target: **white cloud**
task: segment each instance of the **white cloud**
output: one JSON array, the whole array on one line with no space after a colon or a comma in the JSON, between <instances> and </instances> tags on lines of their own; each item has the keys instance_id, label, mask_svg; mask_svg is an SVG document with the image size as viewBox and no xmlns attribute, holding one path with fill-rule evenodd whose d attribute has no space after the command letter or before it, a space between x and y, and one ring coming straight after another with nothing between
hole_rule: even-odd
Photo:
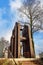
<instances>
[{"instance_id":1,"label":"white cloud","mask_svg":"<svg viewBox=\"0 0 43 65\"><path fill-rule=\"evenodd\" d=\"M3 30L0 30L1 32L0 38L1 37L3 37L1 36L5 37L5 39L10 41L11 33L12 33L12 29L10 27L10 29L6 29L6 31L4 28L8 21L7 20L2 18L3 14L6 13L6 9L5 8L1 8L3 9L0 9L0 29L1 29ZM10 0L10 6L11 10L10 10L12 21L11 20L12 24L12 28L14 27L15 21L18 21L19 20L19 16L16 9L21 7L22 4L20 0L17 0L13 1L15 0ZM14 12L15 9L16 15ZM15 14L15 19L14 17ZM4 24L5 24L5 25L4 26Z\"/></svg>"},{"instance_id":2,"label":"white cloud","mask_svg":"<svg viewBox=\"0 0 43 65\"><path fill-rule=\"evenodd\" d=\"M10 30L10 29L6 31L5 31L3 33L1 33L1 35L0 35L0 39L1 37L4 37L6 40L10 42L10 39L12 34L12 29ZM1 32L2 32L2 31Z\"/></svg>"},{"instance_id":3,"label":"white cloud","mask_svg":"<svg viewBox=\"0 0 43 65\"><path fill-rule=\"evenodd\" d=\"M38 54L43 51L43 39L38 36L37 35L34 39L34 44L35 42L34 47L35 45L35 50L36 54Z\"/></svg>"},{"instance_id":4,"label":"white cloud","mask_svg":"<svg viewBox=\"0 0 43 65\"><path fill-rule=\"evenodd\" d=\"M11 17L13 28L16 21L17 22L19 19L20 21L19 13L17 9L21 7L22 3L21 4L21 0L10 0L10 5L9 3L10 7L11 11L10 9L11 15Z\"/></svg>"},{"instance_id":5,"label":"white cloud","mask_svg":"<svg viewBox=\"0 0 43 65\"><path fill-rule=\"evenodd\" d=\"M41 5L43 5L43 0L41 0Z\"/></svg>"},{"instance_id":6,"label":"white cloud","mask_svg":"<svg viewBox=\"0 0 43 65\"><path fill-rule=\"evenodd\" d=\"M10 4L11 10L13 10L21 7L22 4L20 0L14 0L16 1L10 0Z\"/></svg>"},{"instance_id":7,"label":"white cloud","mask_svg":"<svg viewBox=\"0 0 43 65\"><path fill-rule=\"evenodd\" d=\"M12 34L12 30L8 30L4 35L4 38L10 42L10 39Z\"/></svg>"},{"instance_id":8,"label":"white cloud","mask_svg":"<svg viewBox=\"0 0 43 65\"><path fill-rule=\"evenodd\" d=\"M11 28L9 29L10 28L5 28L8 23L8 20L2 18L3 14L7 13L6 12L6 9L4 8L0 8L0 37L4 37L6 40L10 41L11 33L12 29Z\"/></svg>"},{"instance_id":9,"label":"white cloud","mask_svg":"<svg viewBox=\"0 0 43 65\"><path fill-rule=\"evenodd\" d=\"M42 34L43 30L39 30L40 34L41 32Z\"/></svg>"},{"instance_id":10,"label":"white cloud","mask_svg":"<svg viewBox=\"0 0 43 65\"><path fill-rule=\"evenodd\" d=\"M38 44L35 44L35 48L36 48L40 50L42 50L42 46L41 48Z\"/></svg>"}]
</instances>

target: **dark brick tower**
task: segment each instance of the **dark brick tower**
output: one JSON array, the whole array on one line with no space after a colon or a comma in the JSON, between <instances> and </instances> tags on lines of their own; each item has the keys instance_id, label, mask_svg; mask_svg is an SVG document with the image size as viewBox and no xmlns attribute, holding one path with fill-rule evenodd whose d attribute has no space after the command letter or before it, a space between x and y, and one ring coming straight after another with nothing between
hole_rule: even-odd
<instances>
[{"instance_id":1,"label":"dark brick tower","mask_svg":"<svg viewBox=\"0 0 43 65\"><path fill-rule=\"evenodd\" d=\"M10 46L10 51L11 51L14 58L20 58L20 42L22 42L23 48L23 56L27 58L34 58L35 56L34 49L32 44L31 33L28 26L26 25L23 26L23 27L20 25L21 24L16 22L14 29L13 28L12 34ZM21 30L22 32L22 37L20 34Z\"/></svg>"},{"instance_id":2,"label":"dark brick tower","mask_svg":"<svg viewBox=\"0 0 43 65\"><path fill-rule=\"evenodd\" d=\"M23 56L27 58L34 58L35 56L34 49L32 44L31 33L28 26L24 25L24 27L22 33L23 37L27 38L25 39L27 40L23 41Z\"/></svg>"}]
</instances>

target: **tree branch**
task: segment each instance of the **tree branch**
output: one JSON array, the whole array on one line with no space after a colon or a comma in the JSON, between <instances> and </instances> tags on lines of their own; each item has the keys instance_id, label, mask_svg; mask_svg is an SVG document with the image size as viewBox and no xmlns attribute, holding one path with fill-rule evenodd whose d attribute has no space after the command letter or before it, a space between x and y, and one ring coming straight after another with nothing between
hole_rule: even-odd
<instances>
[{"instance_id":1,"label":"tree branch","mask_svg":"<svg viewBox=\"0 0 43 65\"><path fill-rule=\"evenodd\" d=\"M23 22L21 21L22 24L27 24L32 25L28 22Z\"/></svg>"},{"instance_id":2,"label":"tree branch","mask_svg":"<svg viewBox=\"0 0 43 65\"><path fill-rule=\"evenodd\" d=\"M37 18L38 20L39 14L37 14L37 16L36 14L32 20L33 21ZM33 24L34 24L34 23L33 22Z\"/></svg>"},{"instance_id":3,"label":"tree branch","mask_svg":"<svg viewBox=\"0 0 43 65\"><path fill-rule=\"evenodd\" d=\"M36 32L41 29L42 30L43 30L42 26L41 28L42 25L38 26L33 26L33 31L34 29L33 33Z\"/></svg>"},{"instance_id":4,"label":"tree branch","mask_svg":"<svg viewBox=\"0 0 43 65\"><path fill-rule=\"evenodd\" d=\"M32 33L34 33L38 31L39 29L40 31L39 27L38 29L33 31Z\"/></svg>"},{"instance_id":5,"label":"tree branch","mask_svg":"<svg viewBox=\"0 0 43 65\"><path fill-rule=\"evenodd\" d=\"M26 15L29 19L30 17L25 13L27 12L25 12L20 9L19 10L19 11Z\"/></svg>"}]
</instances>

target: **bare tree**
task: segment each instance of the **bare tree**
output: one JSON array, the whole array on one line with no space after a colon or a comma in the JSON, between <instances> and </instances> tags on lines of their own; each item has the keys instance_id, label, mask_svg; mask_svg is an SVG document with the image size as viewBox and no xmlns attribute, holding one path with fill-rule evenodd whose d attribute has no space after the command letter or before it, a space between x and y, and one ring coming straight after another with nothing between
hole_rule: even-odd
<instances>
[{"instance_id":1,"label":"bare tree","mask_svg":"<svg viewBox=\"0 0 43 65\"><path fill-rule=\"evenodd\" d=\"M19 8L20 13L22 17L26 16L24 17L28 19L27 22L25 20L26 25L28 23L30 27L31 33L32 43L33 41L33 33L35 33L35 32L40 30L41 28L43 31L43 7L42 9L40 1L32 0L24 0L23 5L22 4L21 8ZM23 21L22 23L24 23ZM33 44L33 46L34 46L34 45Z\"/></svg>"},{"instance_id":2,"label":"bare tree","mask_svg":"<svg viewBox=\"0 0 43 65\"><path fill-rule=\"evenodd\" d=\"M4 36L3 38L2 36L0 39L0 55L1 59L3 56L3 52L5 49L6 48L10 47L9 46L9 41L5 40Z\"/></svg>"}]
</instances>

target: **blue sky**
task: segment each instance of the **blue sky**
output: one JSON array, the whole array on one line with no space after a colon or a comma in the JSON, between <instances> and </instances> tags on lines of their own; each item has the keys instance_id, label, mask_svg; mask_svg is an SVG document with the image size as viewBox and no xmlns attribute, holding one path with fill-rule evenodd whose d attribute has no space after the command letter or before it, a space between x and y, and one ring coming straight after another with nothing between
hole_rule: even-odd
<instances>
[{"instance_id":1,"label":"blue sky","mask_svg":"<svg viewBox=\"0 0 43 65\"><path fill-rule=\"evenodd\" d=\"M0 37L4 37L8 40L10 40L11 35L13 27L14 27L16 21L20 19L18 14L17 9L18 8L21 6L21 0L0 0ZM35 49L37 53L37 54L41 51L43 51L43 31L39 32L38 32L34 34L34 39L35 45ZM43 0L41 0L42 5L43 4Z\"/></svg>"}]
</instances>

